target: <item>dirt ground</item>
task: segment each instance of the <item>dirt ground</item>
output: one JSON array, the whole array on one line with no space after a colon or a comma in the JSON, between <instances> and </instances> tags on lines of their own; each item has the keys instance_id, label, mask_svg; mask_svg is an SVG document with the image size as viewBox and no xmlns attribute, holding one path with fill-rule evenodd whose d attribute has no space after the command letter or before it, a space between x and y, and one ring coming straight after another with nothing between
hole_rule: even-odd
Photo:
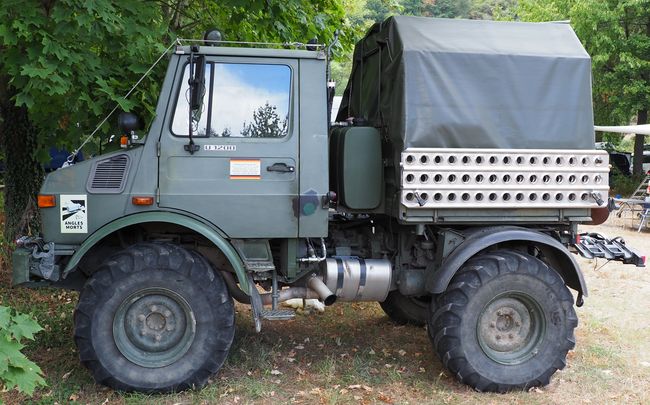
<instances>
[{"instance_id":1,"label":"dirt ground","mask_svg":"<svg viewBox=\"0 0 650 405\"><path fill-rule=\"evenodd\" d=\"M456 382L443 368L433 353L424 327L396 326L389 321L376 303L335 304L323 313L299 314L293 321L265 322L261 335L254 332L248 308L237 305L237 333L229 358L224 367L203 390L160 396L118 393L94 384L88 372L80 366L71 335L71 314L76 298L75 294L49 290L32 291L23 289L3 290L5 301L36 314L45 329L27 349L27 354L43 368L49 384L30 400L13 392L0 392L0 400L9 403L84 403L99 404L150 403L183 404L301 403L305 404L372 403L421 404L425 403L482 404L512 403L516 404L615 403L649 404L650 400L650 277L648 269L597 260L579 259L589 290L584 306L577 309L580 322L576 333L577 347L569 355L567 367L555 375L549 386L529 391L504 394L481 394ZM629 245L650 256L650 229L638 234L634 229L621 227L622 220L614 218L604 225L582 229L624 238Z\"/></svg>"}]
</instances>

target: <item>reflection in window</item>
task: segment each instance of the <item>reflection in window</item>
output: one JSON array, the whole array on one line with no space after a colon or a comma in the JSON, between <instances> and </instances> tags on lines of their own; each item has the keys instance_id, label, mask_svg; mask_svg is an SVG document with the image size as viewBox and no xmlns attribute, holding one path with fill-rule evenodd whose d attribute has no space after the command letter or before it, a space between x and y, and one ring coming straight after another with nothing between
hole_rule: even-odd
<instances>
[{"instance_id":1,"label":"reflection in window","mask_svg":"<svg viewBox=\"0 0 650 405\"><path fill-rule=\"evenodd\" d=\"M288 134L291 79L291 72L289 67L285 65L214 63L206 67L206 83L207 93L212 89L209 100L204 97L204 108L193 133L198 136L227 137L282 138ZM187 67L186 70L172 126L173 134L187 136L189 119L188 104Z\"/></svg>"},{"instance_id":2,"label":"reflection in window","mask_svg":"<svg viewBox=\"0 0 650 405\"><path fill-rule=\"evenodd\" d=\"M236 64L224 64L214 64L215 72L211 112L210 131L211 136L224 137L268 137L277 138L286 136L288 131L289 96L290 92L290 70L288 66L282 65Z\"/></svg>"},{"instance_id":3,"label":"reflection in window","mask_svg":"<svg viewBox=\"0 0 650 405\"><path fill-rule=\"evenodd\" d=\"M190 116L189 115L189 65L186 65L176 106L174 117L172 124L172 132L177 135L184 136L188 136ZM205 75L205 81L206 91L204 95L201 110L193 112L193 136L205 136L208 132L207 126L208 120L208 95L211 78L211 64L206 64Z\"/></svg>"}]
</instances>

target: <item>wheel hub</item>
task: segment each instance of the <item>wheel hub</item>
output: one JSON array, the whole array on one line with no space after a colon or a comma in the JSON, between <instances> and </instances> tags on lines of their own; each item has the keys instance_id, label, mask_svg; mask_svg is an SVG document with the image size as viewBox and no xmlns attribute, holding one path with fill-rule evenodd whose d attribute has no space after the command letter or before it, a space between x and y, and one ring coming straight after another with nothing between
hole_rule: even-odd
<instances>
[{"instance_id":1,"label":"wheel hub","mask_svg":"<svg viewBox=\"0 0 650 405\"><path fill-rule=\"evenodd\" d=\"M518 364L535 355L544 329L544 321L538 305L530 296L520 293L508 293L495 298L486 305L478 320L478 340L484 352L495 361L505 364Z\"/></svg>"},{"instance_id":2,"label":"wheel hub","mask_svg":"<svg viewBox=\"0 0 650 405\"><path fill-rule=\"evenodd\" d=\"M145 367L160 367L172 363L182 356L189 348L194 338L195 330L195 322L193 313L185 300L179 294L167 289L150 288L137 292L122 302L115 315L113 326L115 341L118 348L130 361Z\"/></svg>"}]
</instances>

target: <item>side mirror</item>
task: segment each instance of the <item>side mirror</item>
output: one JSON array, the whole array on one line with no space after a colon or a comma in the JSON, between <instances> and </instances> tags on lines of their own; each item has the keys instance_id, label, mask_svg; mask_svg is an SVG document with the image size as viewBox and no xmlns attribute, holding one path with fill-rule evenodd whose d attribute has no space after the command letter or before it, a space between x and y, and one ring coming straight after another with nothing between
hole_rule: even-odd
<instances>
[{"instance_id":1,"label":"side mirror","mask_svg":"<svg viewBox=\"0 0 650 405\"><path fill-rule=\"evenodd\" d=\"M142 121L136 114L132 113L125 112L121 112L118 116L118 126L120 130L121 130L123 134L129 135L134 131L143 129Z\"/></svg>"}]
</instances>

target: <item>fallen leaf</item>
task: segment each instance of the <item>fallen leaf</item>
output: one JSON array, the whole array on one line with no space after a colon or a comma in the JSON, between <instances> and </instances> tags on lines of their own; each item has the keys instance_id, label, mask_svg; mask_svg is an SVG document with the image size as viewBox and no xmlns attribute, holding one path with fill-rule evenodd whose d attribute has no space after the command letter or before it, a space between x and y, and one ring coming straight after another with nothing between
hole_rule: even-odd
<instances>
[{"instance_id":1,"label":"fallen leaf","mask_svg":"<svg viewBox=\"0 0 650 405\"><path fill-rule=\"evenodd\" d=\"M70 376L72 374L73 370L71 370L67 372L60 378L63 380L67 380Z\"/></svg>"},{"instance_id":2,"label":"fallen leaf","mask_svg":"<svg viewBox=\"0 0 650 405\"><path fill-rule=\"evenodd\" d=\"M276 369L272 369L274 370L271 370L270 374L273 375L279 375L283 374L282 372Z\"/></svg>"},{"instance_id":3,"label":"fallen leaf","mask_svg":"<svg viewBox=\"0 0 650 405\"><path fill-rule=\"evenodd\" d=\"M401 348L398 352L398 353L400 356L404 356L406 353L406 351L402 349Z\"/></svg>"}]
</instances>

